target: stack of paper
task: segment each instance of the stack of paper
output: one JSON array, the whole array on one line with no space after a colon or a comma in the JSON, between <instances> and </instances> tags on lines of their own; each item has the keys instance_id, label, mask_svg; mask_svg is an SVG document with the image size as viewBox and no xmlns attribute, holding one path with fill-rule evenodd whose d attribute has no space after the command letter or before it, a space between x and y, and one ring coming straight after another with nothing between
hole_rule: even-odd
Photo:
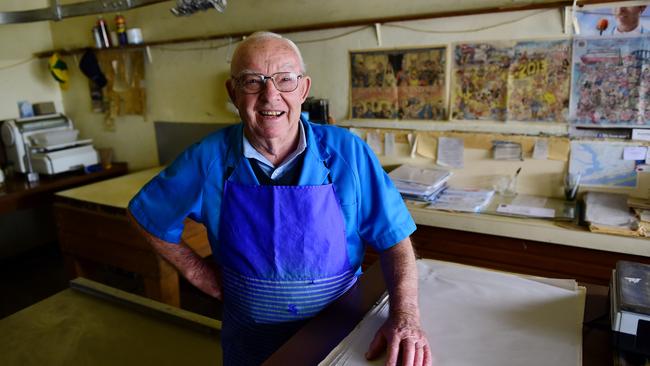
<instances>
[{"instance_id":1,"label":"stack of paper","mask_svg":"<svg viewBox=\"0 0 650 366\"><path fill-rule=\"evenodd\" d=\"M489 205L490 201L494 195L494 190L470 189L456 189L448 188L432 203L426 207L428 208L451 211L468 212L479 212Z\"/></svg>"},{"instance_id":2,"label":"stack of paper","mask_svg":"<svg viewBox=\"0 0 650 366\"><path fill-rule=\"evenodd\" d=\"M439 169L417 167L408 165L402 165L389 173L390 176L399 192L407 199L411 199L427 201L433 201L446 187L446 183L451 175L450 171Z\"/></svg>"},{"instance_id":3,"label":"stack of paper","mask_svg":"<svg viewBox=\"0 0 650 366\"><path fill-rule=\"evenodd\" d=\"M586 289L577 286L575 280L562 280L543 278L525 278L515 275L455 264L430 260L418 260L419 301L422 326L427 334L436 366L545 366L552 365L575 366L581 365L582 327ZM369 365L364 355L375 333L388 317L388 301L384 298L336 348L319 365ZM372 365L383 365L386 359L374 361Z\"/></svg>"},{"instance_id":4,"label":"stack of paper","mask_svg":"<svg viewBox=\"0 0 650 366\"><path fill-rule=\"evenodd\" d=\"M520 143L513 142L509 141L504 141L495 140L493 143L493 158L496 160L519 160L523 161L522 148Z\"/></svg>"},{"instance_id":5,"label":"stack of paper","mask_svg":"<svg viewBox=\"0 0 650 366\"><path fill-rule=\"evenodd\" d=\"M589 224L590 231L611 234L630 236L645 236L645 228L639 225L633 214L631 213L627 203L627 195L619 194L596 192L587 192L584 199L585 203L585 219Z\"/></svg>"},{"instance_id":6,"label":"stack of paper","mask_svg":"<svg viewBox=\"0 0 650 366\"><path fill-rule=\"evenodd\" d=\"M629 197L627 201L628 206L632 209L635 215L638 222L639 228L643 233L643 235L647 237L650 236L650 200L641 198L637 198Z\"/></svg>"},{"instance_id":7,"label":"stack of paper","mask_svg":"<svg viewBox=\"0 0 650 366\"><path fill-rule=\"evenodd\" d=\"M650 210L650 200L648 199L631 197L627 197L627 205L631 208L647 210Z\"/></svg>"}]
</instances>

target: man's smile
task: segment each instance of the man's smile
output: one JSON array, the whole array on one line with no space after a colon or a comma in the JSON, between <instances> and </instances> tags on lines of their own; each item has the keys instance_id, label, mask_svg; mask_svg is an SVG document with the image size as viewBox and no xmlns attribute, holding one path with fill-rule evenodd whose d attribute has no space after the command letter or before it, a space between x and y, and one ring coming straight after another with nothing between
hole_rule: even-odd
<instances>
[{"instance_id":1,"label":"man's smile","mask_svg":"<svg viewBox=\"0 0 650 366\"><path fill-rule=\"evenodd\" d=\"M286 113L283 111L267 110L263 110L265 111L259 111L260 114L264 117L278 117Z\"/></svg>"}]
</instances>

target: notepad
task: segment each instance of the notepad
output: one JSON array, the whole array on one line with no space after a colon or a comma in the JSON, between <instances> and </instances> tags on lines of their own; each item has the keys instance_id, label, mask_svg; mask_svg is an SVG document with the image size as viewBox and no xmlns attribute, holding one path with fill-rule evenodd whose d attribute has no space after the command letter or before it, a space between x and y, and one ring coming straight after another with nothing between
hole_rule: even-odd
<instances>
[{"instance_id":1,"label":"notepad","mask_svg":"<svg viewBox=\"0 0 650 366\"><path fill-rule=\"evenodd\" d=\"M402 165L389 173L389 177L393 180L394 185L405 198L426 201L434 200L446 187L446 183L452 173L446 170L406 165Z\"/></svg>"},{"instance_id":2,"label":"notepad","mask_svg":"<svg viewBox=\"0 0 650 366\"><path fill-rule=\"evenodd\" d=\"M462 212L479 212L487 206L494 195L494 190L468 189L454 189L448 188L432 203L426 207L432 209Z\"/></svg>"}]
</instances>

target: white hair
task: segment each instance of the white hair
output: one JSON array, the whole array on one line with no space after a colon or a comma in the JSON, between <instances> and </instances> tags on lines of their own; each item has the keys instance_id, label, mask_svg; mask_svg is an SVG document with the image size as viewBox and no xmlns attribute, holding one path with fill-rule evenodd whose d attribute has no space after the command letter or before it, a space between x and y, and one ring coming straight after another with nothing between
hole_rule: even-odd
<instances>
[{"instance_id":1,"label":"white hair","mask_svg":"<svg viewBox=\"0 0 650 366\"><path fill-rule=\"evenodd\" d=\"M237 54L240 49L245 45L251 42L256 42L268 39L277 39L281 40L289 46L297 55L299 60L302 74L306 72L306 66L303 59L302 55L299 49L295 43L289 39L284 37L281 35L273 32L267 31L259 31L253 33L250 35L243 38L242 42L239 43L235 49L233 55ZM231 72L232 70L232 63L231 65Z\"/></svg>"}]
</instances>

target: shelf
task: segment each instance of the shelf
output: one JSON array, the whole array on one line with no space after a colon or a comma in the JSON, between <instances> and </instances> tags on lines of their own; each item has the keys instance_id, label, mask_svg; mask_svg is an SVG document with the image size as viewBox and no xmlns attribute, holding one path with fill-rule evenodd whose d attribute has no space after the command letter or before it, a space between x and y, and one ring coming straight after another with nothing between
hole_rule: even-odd
<instances>
[{"instance_id":1,"label":"shelf","mask_svg":"<svg viewBox=\"0 0 650 366\"><path fill-rule=\"evenodd\" d=\"M373 128L400 129L406 130L429 131L447 131L470 132L502 133L511 134L538 135L563 136L568 136L568 123L546 122L516 122L510 121L506 122L494 121L466 121L454 120L450 121L410 120L343 120L336 124L342 127Z\"/></svg>"}]
</instances>

